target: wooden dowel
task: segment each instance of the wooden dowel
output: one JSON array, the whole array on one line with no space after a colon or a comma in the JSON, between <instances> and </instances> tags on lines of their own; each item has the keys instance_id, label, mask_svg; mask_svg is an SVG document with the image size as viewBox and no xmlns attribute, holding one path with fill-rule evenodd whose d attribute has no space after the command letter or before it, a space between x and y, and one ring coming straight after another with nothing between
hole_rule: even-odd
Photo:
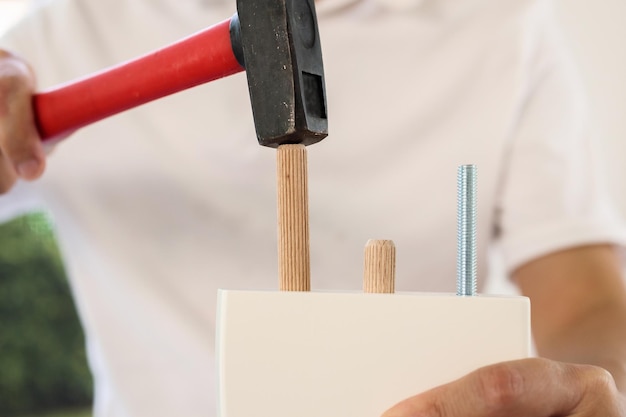
<instances>
[{"instance_id":1,"label":"wooden dowel","mask_svg":"<svg viewBox=\"0 0 626 417\"><path fill-rule=\"evenodd\" d=\"M364 292L369 293L394 293L395 287L396 248L392 240L369 240L366 245L365 250L364 280L363 287Z\"/></svg>"},{"instance_id":2,"label":"wooden dowel","mask_svg":"<svg viewBox=\"0 0 626 417\"><path fill-rule=\"evenodd\" d=\"M310 291L309 223L308 218L307 154L305 145L280 145L277 152L278 206L278 250L280 290L285 291Z\"/></svg>"}]
</instances>

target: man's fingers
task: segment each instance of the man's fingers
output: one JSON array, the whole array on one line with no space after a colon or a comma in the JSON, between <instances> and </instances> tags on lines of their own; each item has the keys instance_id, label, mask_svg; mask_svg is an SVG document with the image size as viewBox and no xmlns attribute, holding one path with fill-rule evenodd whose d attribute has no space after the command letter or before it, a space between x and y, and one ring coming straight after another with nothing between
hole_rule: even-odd
<instances>
[{"instance_id":1,"label":"man's fingers","mask_svg":"<svg viewBox=\"0 0 626 417\"><path fill-rule=\"evenodd\" d=\"M17 179L17 175L15 172L12 162L7 159L4 154L0 154L0 194L5 193L11 189L15 183Z\"/></svg>"},{"instance_id":2,"label":"man's fingers","mask_svg":"<svg viewBox=\"0 0 626 417\"><path fill-rule=\"evenodd\" d=\"M34 85L33 77L27 65L21 61L1 51L0 56L0 150L5 158L13 163L14 171L19 177L29 180L37 178L41 175L45 167L45 154L34 124L34 119L31 102ZM2 182L6 182L5 178Z\"/></svg>"},{"instance_id":3,"label":"man's fingers","mask_svg":"<svg viewBox=\"0 0 626 417\"><path fill-rule=\"evenodd\" d=\"M520 417L562 414L570 411L578 404L583 394L582 388L571 369L559 363L543 360L530 360L504 363L483 368L467 376L465 381L457 381L451 388L451 393L467 403L469 407L459 407L455 409L458 415L466 409L472 408L477 410L477 416L491 417L507 415L511 417ZM573 384L563 383L573 381Z\"/></svg>"},{"instance_id":4,"label":"man's fingers","mask_svg":"<svg viewBox=\"0 0 626 417\"><path fill-rule=\"evenodd\" d=\"M599 368L590 366L565 364L541 359L526 359L524 360L508 362L482 368L460 379L403 401L385 413L383 417L533 417L560 415L559 416L591 416L617 417L621 406L615 385L609 373Z\"/></svg>"}]
</instances>

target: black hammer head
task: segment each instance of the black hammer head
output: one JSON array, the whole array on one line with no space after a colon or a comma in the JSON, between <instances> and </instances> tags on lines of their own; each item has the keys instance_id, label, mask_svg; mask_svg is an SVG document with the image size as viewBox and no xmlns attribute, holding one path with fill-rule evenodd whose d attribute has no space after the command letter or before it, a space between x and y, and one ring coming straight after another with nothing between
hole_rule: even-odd
<instances>
[{"instance_id":1,"label":"black hammer head","mask_svg":"<svg viewBox=\"0 0 626 417\"><path fill-rule=\"evenodd\" d=\"M235 54L246 70L254 120L259 144L275 148L283 144L314 144L328 135L325 84L321 49L314 0L237 0L237 13L231 21L231 37ZM236 45L239 38L241 47Z\"/></svg>"}]
</instances>

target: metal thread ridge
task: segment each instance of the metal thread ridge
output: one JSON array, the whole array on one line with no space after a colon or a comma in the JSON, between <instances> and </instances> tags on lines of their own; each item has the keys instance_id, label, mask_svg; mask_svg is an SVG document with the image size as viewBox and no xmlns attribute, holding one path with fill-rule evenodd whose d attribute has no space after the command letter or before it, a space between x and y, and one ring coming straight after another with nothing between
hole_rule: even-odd
<instances>
[{"instance_id":1,"label":"metal thread ridge","mask_svg":"<svg viewBox=\"0 0 626 417\"><path fill-rule=\"evenodd\" d=\"M475 165L463 165L458 167L457 191L457 295L462 296L471 296L476 294L477 261L476 244L476 218L477 214L476 205L476 186L477 170Z\"/></svg>"}]
</instances>

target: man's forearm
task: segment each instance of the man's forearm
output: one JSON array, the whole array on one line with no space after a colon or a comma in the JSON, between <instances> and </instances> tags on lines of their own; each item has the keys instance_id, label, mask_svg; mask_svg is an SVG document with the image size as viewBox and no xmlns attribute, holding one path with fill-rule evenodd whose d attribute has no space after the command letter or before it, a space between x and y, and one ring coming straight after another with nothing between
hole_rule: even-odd
<instances>
[{"instance_id":1,"label":"man's forearm","mask_svg":"<svg viewBox=\"0 0 626 417\"><path fill-rule=\"evenodd\" d=\"M564 362L582 363L600 366L611 372L621 392L626 394L626 288L622 274L623 267L617 250L609 245L596 245L567 250L548 255L519 268L513 276L524 294L531 298L533 336L540 356Z\"/></svg>"},{"instance_id":2,"label":"man's forearm","mask_svg":"<svg viewBox=\"0 0 626 417\"><path fill-rule=\"evenodd\" d=\"M538 354L543 357L565 362L597 365L609 371L613 376L618 388L622 393L626 394L626 308L622 305L608 304L593 311L572 326L550 335L543 336L541 340L536 341Z\"/></svg>"}]
</instances>

